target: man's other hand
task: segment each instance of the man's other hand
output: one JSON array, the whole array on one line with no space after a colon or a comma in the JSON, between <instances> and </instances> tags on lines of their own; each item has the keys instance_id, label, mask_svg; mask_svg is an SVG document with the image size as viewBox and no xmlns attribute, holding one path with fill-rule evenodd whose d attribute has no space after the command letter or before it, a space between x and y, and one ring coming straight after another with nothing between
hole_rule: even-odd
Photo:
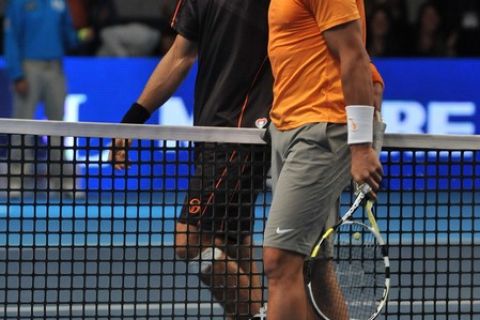
<instances>
[{"instance_id":1,"label":"man's other hand","mask_svg":"<svg viewBox=\"0 0 480 320\"><path fill-rule=\"evenodd\" d=\"M108 159L113 164L115 169L120 170L130 167L128 156L128 150L131 145L131 140L127 139L115 138L111 146L109 154Z\"/></svg>"},{"instance_id":2,"label":"man's other hand","mask_svg":"<svg viewBox=\"0 0 480 320\"><path fill-rule=\"evenodd\" d=\"M26 96L29 90L29 87L28 83L26 79L19 79L14 82L14 89L17 94L21 96Z\"/></svg>"},{"instance_id":3,"label":"man's other hand","mask_svg":"<svg viewBox=\"0 0 480 320\"><path fill-rule=\"evenodd\" d=\"M372 189L370 196L374 199L376 199L376 191L379 189L382 178L383 172L382 166L378 158L378 154L372 147L370 144L360 144L356 145L350 145L351 155L351 174L354 181L360 185L366 182Z\"/></svg>"}]
</instances>

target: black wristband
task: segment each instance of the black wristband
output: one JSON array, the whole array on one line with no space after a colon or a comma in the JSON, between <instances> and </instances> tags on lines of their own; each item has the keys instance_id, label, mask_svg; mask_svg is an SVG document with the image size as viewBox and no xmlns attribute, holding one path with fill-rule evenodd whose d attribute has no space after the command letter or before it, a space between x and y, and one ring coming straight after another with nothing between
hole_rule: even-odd
<instances>
[{"instance_id":1,"label":"black wristband","mask_svg":"<svg viewBox=\"0 0 480 320\"><path fill-rule=\"evenodd\" d=\"M124 116L121 122L124 123L142 124L146 122L150 117L151 115L149 111L144 107L136 102L135 101L130 108Z\"/></svg>"}]
</instances>

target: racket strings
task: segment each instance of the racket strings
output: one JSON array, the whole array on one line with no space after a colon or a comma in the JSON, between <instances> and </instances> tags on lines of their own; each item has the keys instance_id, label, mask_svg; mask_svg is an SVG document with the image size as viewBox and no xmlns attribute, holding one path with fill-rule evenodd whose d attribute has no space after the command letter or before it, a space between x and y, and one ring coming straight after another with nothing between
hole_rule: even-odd
<instances>
[{"instance_id":1,"label":"racket strings","mask_svg":"<svg viewBox=\"0 0 480 320\"><path fill-rule=\"evenodd\" d=\"M334 248L334 257L337 279L343 295L350 319L369 319L377 310L379 304L382 299L385 286L385 268L381 248L377 243L375 236L367 229L357 224L343 224L337 231L335 235Z\"/></svg>"}]
</instances>

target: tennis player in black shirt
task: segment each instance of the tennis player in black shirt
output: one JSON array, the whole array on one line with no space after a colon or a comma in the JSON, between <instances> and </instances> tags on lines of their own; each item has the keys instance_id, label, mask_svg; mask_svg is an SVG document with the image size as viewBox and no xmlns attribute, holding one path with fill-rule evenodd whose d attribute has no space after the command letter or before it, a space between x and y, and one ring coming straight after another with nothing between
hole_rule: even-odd
<instances>
[{"instance_id":1,"label":"tennis player in black shirt","mask_svg":"<svg viewBox=\"0 0 480 320\"><path fill-rule=\"evenodd\" d=\"M267 119L272 99L272 76L267 54L267 16L269 0L179 0L171 25L178 34L171 48L155 69L141 95L125 115L122 122L129 123L144 123L154 111L168 100L182 81L194 63L198 60L198 70L195 88L194 126L253 127ZM224 307L226 316L231 319L247 319L259 312L262 297L261 282L255 263L251 261L250 248L256 190L261 190L264 181L259 171L267 170L264 166L257 168L251 165L258 155L248 147L233 147L225 145L196 144L195 172L189 183L189 188L181 215L177 221L175 243L177 256L186 260L199 274L203 282L210 287L214 296ZM110 155L117 169L123 169L126 157L125 151L118 150L125 146L125 140L115 139L116 150Z\"/></svg>"}]
</instances>

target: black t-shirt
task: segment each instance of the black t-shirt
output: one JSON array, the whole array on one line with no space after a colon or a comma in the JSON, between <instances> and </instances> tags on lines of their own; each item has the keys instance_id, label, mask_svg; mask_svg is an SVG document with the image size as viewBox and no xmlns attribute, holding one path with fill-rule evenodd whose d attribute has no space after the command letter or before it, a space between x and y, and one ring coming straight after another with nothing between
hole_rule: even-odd
<instances>
[{"instance_id":1,"label":"black t-shirt","mask_svg":"<svg viewBox=\"0 0 480 320\"><path fill-rule=\"evenodd\" d=\"M267 58L268 24L267 20L269 0L180 0L177 13L173 19L172 25L178 33L188 39L197 43L198 47L198 70L195 91L194 125L207 126L254 127L257 119L267 117L272 101L272 89L273 79L269 62Z\"/></svg>"}]
</instances>

